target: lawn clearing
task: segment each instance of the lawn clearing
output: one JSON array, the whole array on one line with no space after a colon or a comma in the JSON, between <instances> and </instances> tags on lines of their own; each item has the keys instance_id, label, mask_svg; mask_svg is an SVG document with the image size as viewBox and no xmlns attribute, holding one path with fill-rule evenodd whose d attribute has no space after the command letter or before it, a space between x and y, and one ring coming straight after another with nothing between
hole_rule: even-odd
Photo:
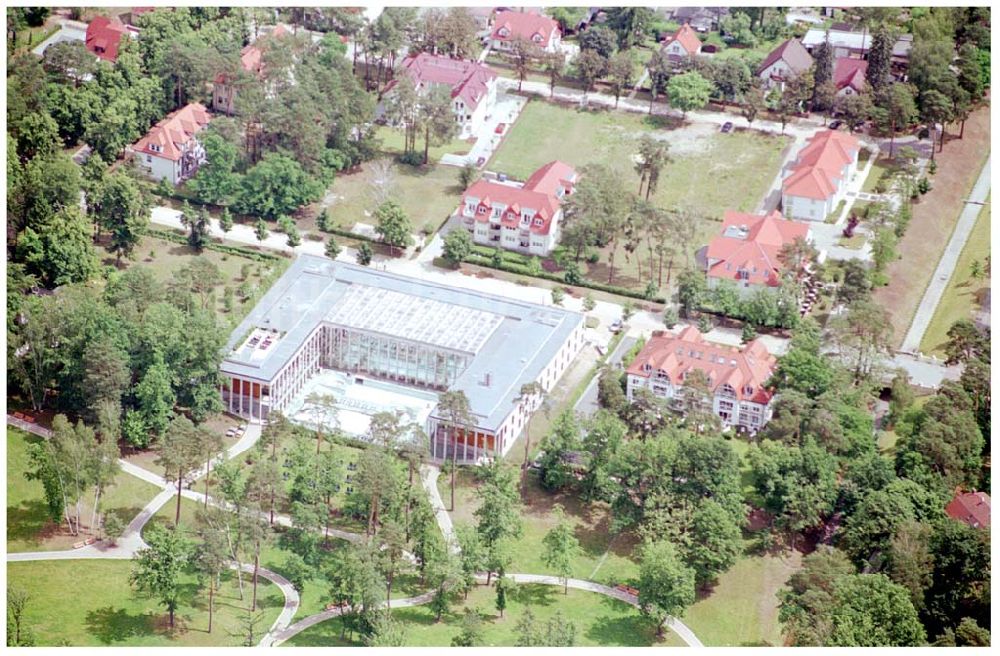
<instances>
[{"instance_id":1,"label":"lawn clearing","mask_svg":"<svg viewBox=\"0 0 1000 656\"><path fill-rule=\"evenodd\" d=\"M856 250L860 250L864 245L866 241L866 236L860 233L856 233L851 237L840 237L837 242L839 247Z\"/></svg>"},{"instance_id":2,"label":"lawn clearing","mask_svg":"<svg viewBox=\"0 0 1000 656\"><path fill-rule=\"evenodd\" d=\"M29 467L28 454L28 444L42 441L38 437L8 426L7 435L7 552L42 551L68 549L77 542L92 535L86 532L76 536L70 534L64 522L58 523L51 520L46 511L43 488L40 482L27 480L25 473ZM127 522L140 512L143 506L159 492L158 488L126 473L120 471L114 485L106 491L101 502L102 511L112 511ZM89 527L93 500L92 490L83 496L81 507L81 518L85 528Z\"/></svg>"},{"instance_id":3,"label":"lawn clearing","mask_svg":"<svg viewBox=\"0 0 1000 656\"><path fill-rule=\"evenodd\" d=\"M989 153L990 112L988 107L980 107L971 113L966 125L964 139L947 136L944 151L936 155L938 166L937 173L930 178L934 188L913 206L913 216L906 234L896 247L901 257L886 268L889 286L877 288L873 293L873 300L885 309L894 330L893 345L899 345L903 340L943 252L950 239L966 198L974 184Z\"/></svg>"},{"instance_id":4,"label":"lawn clearing","mask_svg":"<svg viewBox=\"0 0 1000 656\"><path fill-rule=\"evenodd\" d=\"M279 275L287 267L290 260L281 257L272 262L259 262L248 258L207 249L198 254L190 247L153 236L145 236L136 248L134 258L128 266L144 266L149 268L158 281L167 283L172 280L174 272L188 265L197 257L213 263L219 268L223 281L216 289L214 307L218 317L223 323L231 321L235 325L252 306L234 297L234 310L228 314L225 310L223 298L225 287L231 287L235 291L239 285L247 281L257 289L265 284L265 279L270 271L277 270ZM98 253L104 264L113 265L116 257L99 247ZM241 277L244 266L248 267L248 277L246 281Z\"/></svg>"},{"instance_id":5,"label":"lawn clearing","mask_svg":"<svg viewBox=\"0 0 1000 656\"><path fill-rule=\"evenodd\" d=\"M989 276L985 275L977 281L971 274L972 263L977 260L985 269L985 260L990 254L990 209L989 196L974 224L973 228L957 262L956 267L923 337L920 348L923 353L944 357L944 347L947 342L947 332L955 321L964 318L974 319L973 315L981 309L981 303L990 286Z\"/></svg>"},{"instance_id":6,"label":"lawn clearing","mask_svg":"<svg viewBox=\"0 0 1000 656\"><path fill-rule=\"evenodd\" d=\"M462 190L458 181L459 168L449 166L415 167L397 163L393 195L411 220L414 233L434 234L440 226L458 207ZM373 213L375 208L371 196L367 173L363 170L355 173L338 175L329 191L332 200L329 211L334 223L343 230L349 230L357 223L375 224ZM315 231L315 218L299 221L300 229Z\"/></svg>"},{"instance_id":7,"label":"lawn clearing","mask_svg":"<svg viewBox=\"0 0 1000 656\"><path fill-rule=\"evenodd\" d=\"M428 605L393 610L393 617L402 622L406 646L450 646L452 638L459 633L462 614L465 608L477 609L484 616L484 646L514 646L517 639L516 627L526 608L530 608L538 623L542 626L558 613L576 625L576 646L649 646L655 644L677 644L680 640L671 631L667 633L668 639L662 643L656 643L654 624L640 615L638 610L623 602L594 593L571 589L567 595L559 587L524 583L516 587L502 619L495 608L495 591L480 585L470 592L468 600L457 604L438 623ZM313 626L292 638L287 644L291 646L358 646L360 642L340 640L341 624L338 617Z\"/></svg>"},{"instance_id":8,"label":"lawn clearing","mask_svg":"<svg viewBox=\"0 0 1000 656\"><path fill-rule=\"evenodd\" d=\"M402 154L403 150L404 135L403 130L387 126L378 126L375 133L377 138L381 140L383 150L394 155ZM470 151L473 141L456 138L442 145L431 145L428 152L430 163L435 163L445 154L465 155ZM422 156L424 145L422 135L417 141L417 150Z\"/></svg>"},{"instance_id":9,"label":"lawn clearing","mask_svg":"<svg viewBox=\"0 0 1000 656\"><path fill-rule=\"evenodd\" d=\"M129 577L133 564L125 560L90 560L86 561L44 561L7 563L8 585L15 585L27 591L30 596L24 618L24 626L33 632L39 646L227 646L240 646L245 609L250 603L249 595L240 601L234 572L224 572L222 588L216 593L213 633L207 633L208 613L208 595L190 574L184 576L181 585L181 603L176 616L177 627L172 633L167 626L167 614L157 601L141 596L129 586ZM274 621L284 605L284 596L276 586L262 579L258 588L258 604L261 615L257 630L262 636Z\"/></svg>"},{"instance_id":10,"label":"lawn clearing","mask_svg":"<svg viewBox=\"0 0 1000 656\"><path fill-rule=\"evenodd\" d=\"M865 180L862 187L862 192L875 193L875 187L884 175L888 176L895 172L897 168L893 161L885 157L876 160L872 165L868 175Z\"/></svg>"},{"instance_id":11,"label":"lawn clearing","mask_svg":"<svg viewBox=\"0 0 1000 656\"><path fill-rule=\"evenodd\" d=\"M783 645L778 616L779 601L776 594L788 579L801 565L801 554L797 551L786 551L773 555L747 556L738 561L732 568L720 576L718 582L708 594L700 594L699 599L681 618L706 646Z\"/></svg>"},{"instance_id":12,"label":"lawn clearing","mask_svg":"<svg viewBox=\"0 0 1000 656\"><path fill-rule=\"evenodd\" d=\"M724 210L753 211L769 188L780 165L783 151L790 141L786 138L744 130L721 135L715 127L701 124L681 124L675 120L630 113L601 110L579 110L535 99L529 101L488 166L492 170L506 173L516 179L525 179L540 166L554 159L565 161L578 169L592 163L602 163L624 173L626 184L638 191L638 175L632 166L639 139L645 134L656 135L670 143L672 161L661 173L658 186L651 199L656 205L669 209L684 209L692 214L697 224L694 249L701 247L719 230ZM614 284L632 288L644 287L649 279L649 257L644 245L627 261L620 246L615 261ZM605 248L596 264L584 263L585 275L592 280L607 284L609 276L608 255ZM687 266L693 263L693 252L676 257L675 267Z\"/></svg>"}]
</instances>

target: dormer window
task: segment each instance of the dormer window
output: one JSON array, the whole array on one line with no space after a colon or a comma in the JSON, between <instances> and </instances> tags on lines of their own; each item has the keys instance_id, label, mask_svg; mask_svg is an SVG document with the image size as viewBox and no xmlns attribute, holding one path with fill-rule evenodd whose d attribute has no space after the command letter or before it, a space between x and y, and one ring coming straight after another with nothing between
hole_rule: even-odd
<instances>
[{"instance_id":1,"label":"dormer window","mask_svg":"<svg viewBox=\"0 0 1000 656\"><path fill-rule=\"evenodd\" d=\"M751 396L753 395L754 389L752 385L748 385L744 387L743 392L745 396Z\"/></svg>"},{"instance_id":2,"label":"dormer window","mask_svg":"<svg viewBox=\"0 0 1000 656\"><path fill-rule=\"evenodd\" d=\"M648 362L643 365L643 371L647 372L651 371L652 367L651 366Z\"/></svg>"},{"instance_id":3,"label":"dormer window","mask_svg":"<svg viewBox=\"0 0 1000 656\"><path fill-rule=\"evenodd\" d=\"M499 36L503 37L507 37L509 35L509 31L506 27L502 28L498 31Z\"/></svg>"},{"instance_id":4,"label":"dormer window","mask_svg":"<svg viewBox=\"0 0 1000 656\"><path fill-rule=\"evenodd\" d=\"M537 34L533 35L532 40L537 43L541 42L543 40L542 39L541 35Z\"/></svg>"},{"instance_id":5,"label":"dormer window","mask_svg":"<svg viewBox=\"0 0 1000 656\"><path fill-rule=\"evenodd\" d=\"M534 225L539 227L543 225L543 220L540 218L535 217L534 221Z\"/></svg>"},{"instance_id":6,"label":"dormer window","mask_svg":"<svg viewBox=\"0 0 1000 656\"><path fill-rule=\"evenodd\" d=\"M158 153L162 151L160 146L156 144L150 144L149 147L153 152L157 152Z\"/></svg>"}]
</instances>

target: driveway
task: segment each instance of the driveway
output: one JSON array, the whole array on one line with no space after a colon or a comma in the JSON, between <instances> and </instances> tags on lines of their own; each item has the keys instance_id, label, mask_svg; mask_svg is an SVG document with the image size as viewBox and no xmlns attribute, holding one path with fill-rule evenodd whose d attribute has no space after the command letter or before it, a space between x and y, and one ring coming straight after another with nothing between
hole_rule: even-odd
<instances>
[{"instance_id":1,"label":"driveway","mask_svg":"<svg viewBox=\"0 0 1000 656\"><path fill-rule=\"evenodd\" d=\"M86 38L86 34L87 24L69 20L62 20L60 29L47 39L35 47L31 52L36 55L42 56L44 52L49 46L62 42L70 42L75 41L84 42Z\"/></svg>"},{"instance_id":2,"label":"driveway","mask_svg":"<svg viewBox=\"0 0 1000 656\"><path fill-rule=\"evenodd\" d=\"M504 93L499 87L493 112L487 117L477 135L477 139L469 153L465 155L447 154L443 155L440 160L441 164L461 167L470 162L477 163L481 157L485 163L492 155L502 142L502 136L496 133L497 126L502 123L506 125L508 130L519 115L527 101L525 97Z\"/></svg>"},{"instance_id":3,"label":"driveway","mask_svg":"<svg viewBox=\"0 0 1000 656\"><path fill-rule=\"evenodd\" d=\"M581 414L585 417L589 417L595 413L599 408L598 401L598 393L599 373L593 377L574 407L574 411ZM637 338L626 334L618 344L613 352L608 355L606 363L610 365L615 366L620 364L624 356L633 345L637 342Z\"/></svg>"}]
</instances>

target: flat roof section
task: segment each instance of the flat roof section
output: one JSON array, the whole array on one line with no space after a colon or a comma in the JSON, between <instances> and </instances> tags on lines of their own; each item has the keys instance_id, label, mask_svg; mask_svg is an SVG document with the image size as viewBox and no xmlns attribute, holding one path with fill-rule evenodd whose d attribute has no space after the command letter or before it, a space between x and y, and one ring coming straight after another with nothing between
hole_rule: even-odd
<instances>
[{"instance_id":1,"label":"flat roof section","mask_svg":"<svg viewBox=\"0 0 1000 656\"><path fill-rule=\"evenodd\" d=\"M498 428L516 401L521 385L536 380L583 321L583 315L562 308L537 305L304 254L299 256L231 334L220 370L224 374L266 382L271 381L317 329L324 324L346 325L355 329L392 335L439 348L475 349L466 370L460 374L450 389L463 391L469 399L471 409L484 428ZM277 330L282 336L266 350L241 348L257 328Z\"/></svg>"}]
</instances>

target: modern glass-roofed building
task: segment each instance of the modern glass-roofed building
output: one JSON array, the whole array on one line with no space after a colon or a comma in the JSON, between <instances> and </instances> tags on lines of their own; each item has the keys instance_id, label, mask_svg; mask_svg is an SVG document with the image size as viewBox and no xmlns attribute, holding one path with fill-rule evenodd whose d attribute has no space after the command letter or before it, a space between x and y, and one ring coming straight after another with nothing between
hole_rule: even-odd
<instances>
[{"instance_id":1,"label":"modern glass-roofed building","mask_svg":"<svg viewBox=\"0 0 1000 656\"><path fill-rule=\"evenodd\" d=\"M309 393L333 395L341 429L361 435L367 428L367 417L381 410L397 410L417 422L431 435L432 458L451 458L449 445L436 413L436 394L448 390L464 391L477 425L456 438L457 459L471 463L483 455L503 455L516 440L539 399L522 405L518 397L522 384L536 381L549 391L582 347L584 324L581 314L437 284L302 254L232 333L222 365L224 406L231 412L257 422L277 410L302 423L310 423Z\"/></svg>"}]
</instances>

